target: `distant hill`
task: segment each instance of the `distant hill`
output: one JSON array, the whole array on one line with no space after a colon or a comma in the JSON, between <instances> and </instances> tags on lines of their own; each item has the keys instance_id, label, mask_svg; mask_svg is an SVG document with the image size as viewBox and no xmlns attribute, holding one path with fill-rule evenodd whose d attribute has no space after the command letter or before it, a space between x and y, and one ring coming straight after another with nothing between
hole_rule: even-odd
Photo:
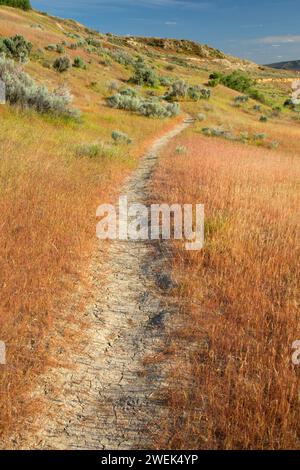
<instances>
[{"instance_id":1,"label":"distant hill","mask_svg":"<svg viewBox=\"0 0 300 470\"><path fill-rule=\"evenodd\" d=\"M295 60L293 61L279 62L277 63L269 64L266 66L271 67L277 69L283 70L300 71L300 60Z\"/></svg>"}]
</instances>

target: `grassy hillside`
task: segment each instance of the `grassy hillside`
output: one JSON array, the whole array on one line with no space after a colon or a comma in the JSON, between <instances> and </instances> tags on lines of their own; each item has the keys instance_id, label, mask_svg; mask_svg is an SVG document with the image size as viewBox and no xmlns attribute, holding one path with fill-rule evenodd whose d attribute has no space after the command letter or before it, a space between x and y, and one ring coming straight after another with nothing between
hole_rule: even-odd
<instances>
[{"instance_id":1,"label":"grassy hillside","mask_svg":"<svg viewBox=\"0 0 300 470\"><path fill-rule=\"evenodd\" d=\"M7 57L0 67L4 77L13 77L15 89L9 88L9 99L6 105L0 105L0 202L2 218L0 226L0 339L8 345L8 366L1 375L0 417L2 436L5 442L15 429L21 429L26 418L39 410L39 405L30 395L35 379L47 366L47 352L51 338L51 326L73 299L70 293L80 283L86 287L82 298L78 300L78 316L70 318L71 322L80 323L80 307L88 293L88 280L83 276L95 248L95 210L100 203L114 201L124 179L136 166L139 158L152 140L172 127L188 113L197 119L193 138L210 146L216 141L216 147L210 148L211 155L223 153L221 143L225 138L226 154L253 153L253 159L259 158L250 171L259 171L261 157L264 175L268 170L264 160L296 161L300 151L299 127L300 111L297 107L283 105L290 96L290 84L281 80L294 77L288 73L259 67L252 63L227 56L221 52L192 42L151 38L127 38L98 33L71 20L62 20L32 10L27 11L1 6L0 11L0 49ZM221 72L226 78L237 68L251 80L251 97L256 90L259 101L248 97L249 87L239 91L240 82L226 86L222 80L209 86L211 72ZM64 109L56 105L60 96L67 100ZM71 333L65 332L65 341L73 341ZM26 42L15 39L16 35L25 38ZM263 198L256 203L261 207L265 202ZM283 163L283 175L288 170ZM281 191L281 185L271 191ZM229 177L225 171L224 178L227 182ZM129 139L121 140L124 133ZM224 188L224 197L229 196Z\"/></svg>"}]
</instances>

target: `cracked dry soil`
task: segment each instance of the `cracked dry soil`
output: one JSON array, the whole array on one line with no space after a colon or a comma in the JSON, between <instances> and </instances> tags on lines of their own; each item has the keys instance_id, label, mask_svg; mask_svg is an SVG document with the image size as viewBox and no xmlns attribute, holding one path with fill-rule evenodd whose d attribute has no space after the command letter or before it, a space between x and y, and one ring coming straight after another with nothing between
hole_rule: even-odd
<instances>
[{"instance_id":1,"label":"cracked dry soil","mask_svg":"<svg viewBox=\"0 0 300 470\"><path fill-rule=\"evenodd\" d=\"M60 367L52 368L43 378L42 390L46 401L47 416L41 417L40 430L35 435L31 448L48 449L144 449L151 448L151 435L166 412L166 407L159 393L166 383L166 368L159 365L143 363L143 359L148 356L154 356L161 351L163 341L166 336L165 327L173 307L166 301L165 294L172 287L169 275L163 271L164 260L158 254L152 241L121 241L117 240L110 243L108 257L106 262L110 269L104 286L100 281L99 270L104 271L99 260L95 259L92 266L93 289L96 293L95 302L85 311L88 327L87 335L89 340L80 355L76 354L69 360L75 366L71 369ZM145 203L148 198L148 185L159 153L170 140L191 124L191 118L185 121L156 141L141 160L138 168L122 189L122 194L128 196L128 203ZM51 384L56 384L56 392L51 391Z\"/></svg>"}]
</instances>

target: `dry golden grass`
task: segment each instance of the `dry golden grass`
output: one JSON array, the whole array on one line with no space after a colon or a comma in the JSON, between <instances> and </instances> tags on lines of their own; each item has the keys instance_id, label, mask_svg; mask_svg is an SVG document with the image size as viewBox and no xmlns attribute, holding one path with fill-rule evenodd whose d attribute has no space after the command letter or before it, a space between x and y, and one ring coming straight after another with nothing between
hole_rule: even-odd
<instances>
[{"instance_id":1,"label":"dry golden grass","mask_svg":"<svg viewBox=\"0 0 300 470\"><path fill-rule=\"evenodd\" d=\"M159 178L164 180L165 188L157 186L162 198L173 194L175 201L205 202L209 219L208 245L204 254L192 255L177 249L174 268L177 273L183 272L181 297L187 325L194 321L197 327L192 333L189 328L179 330L177 336L195 340L196 348L188 362L194 383L171 396L176 427L184 413L186 419L170 442L170 446L227 447L294 447L297 412L295 371L290 366L290 344L296 333L294 289L290 273L296 268L294 208L298 202L296 192L297 162L291 159L257 149L249 149L214 140L208 141L198 136L189 140L188 169L184 163L185 156L169 157L160 168ZM34 43L33 58L24 68L35 79L52 89L66 83L74 96L74 103L83 113L82 123L75 123L0 106L0 205L2 217L0 224L0 339L7 344L8 361L0 376L0 418L2 439L21 429L23 421L39 410L30 392L34 389L36 376L45 370L51 328L63 309L68 308L75 285L84 275L95 245L95 211L98 204L113 201L125 177L136 165L139 157L152 140L176 124L176 120L161 122L110 109L105 104L109 82L113 80L124 86L132 72L116 63L106 66L100 64L100 57L81 48L75 51L65 48L71 58L80 55L87 64L87 70L72 69L61 76L50 67L58 53L43 50L49 43L73 42L64 32L87 34L82 26L38 14L0 7L0 36L23 35ZM262 126L254 112L233 109L230 102L237 93L222 87L213 90L212 109L204 125L223 125L237 131L262 132ZM99 142L111 143L111 132L116 129L128 133L134 143L129 147L120 147L111 157L76 159L74 149L77 144ZM265 125L263 130L281 142L281 148L290 154L299 149L298 126L284 115L283 120L275 119ZM156 63L160 73L187 79L194 83L205 82L209 74L203 70L194 71L177 66L173 71L165 71L166 62L160 59ZM182 103L182 108L195 114L203 111L204 103ZM198 341L202 346L205 333L210 345L199 359ZM176 339L169 351L177 351ZM42 29L31 28L32 24L40 24ZM261 318L261 331L256 327ZM236 379L236 385L232 388L231 381ZM230 433L223 431L229 424ZM249 432L254 427L258 435Z\"/></svg>"},{"instance_id":2,"label":"dry golden grass","mask_svg":"<svg viewBox=\"0 0 300 470\"><path fill-rule=\"evenodd\" d=\"M300 369L292 364L292 343L300 337L299 293L299 202L300 161L298 157L232 143L213 138L209 139L189 133L175 142L161 161L155 177L155 190L160 201L178 203L204 203L206 214L206 244L203 252L187 252L181 244L173 244L173 273L179 283L178 294L179 310L168 354L174 365L169 392L171 426L166 425L163 440L157 445L177 449L299 449L300 423L299 393L300 387ZM187 146L187 154L178 155L175 151L177 145Z\"/></svg>"}]
</instances>

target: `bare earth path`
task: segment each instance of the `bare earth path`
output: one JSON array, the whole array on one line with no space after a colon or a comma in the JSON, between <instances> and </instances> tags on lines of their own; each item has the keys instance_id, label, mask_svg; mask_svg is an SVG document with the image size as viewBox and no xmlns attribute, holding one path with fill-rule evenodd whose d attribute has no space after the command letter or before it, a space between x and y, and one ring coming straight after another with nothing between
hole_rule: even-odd
<instances>
[{"instance_id":1,"label":"bare earth path","mask_svg":"<svg viewBox=\"0 0 300 470\"><path fill-rule=\"evenodd\" d=\"M95 260L92 267L93 285L96 292L96 300L86 312L89 342L80 355L71 358L71 362L76 364L73 370L61 368L53 368L43 379L42 389L47 402L47 416L40 421L42 431L38 432L31 447L35 448L68 449L117 449L146 448L150 446L148 424L164 415L164 406L157 393L163 384L165 374L153 365L143 366L143 359L158 352L164 335L164 323L170 314L164 300L164 290L170 289L171 283L167 273L161 273L159 261L153 255L154 246L148 241L116 241L111 243L107 262L109 266L109 274L105 287L100 280L101 259ZM158 139L142 159L138 168L122 190L121 195L127 195L129 204L146 201L148 184L160 150L174 137L186 128L192 122L188 119L162 138ZM59 388L59 394L52 387L53 382Z\"/></svg>"}]
</instances>

